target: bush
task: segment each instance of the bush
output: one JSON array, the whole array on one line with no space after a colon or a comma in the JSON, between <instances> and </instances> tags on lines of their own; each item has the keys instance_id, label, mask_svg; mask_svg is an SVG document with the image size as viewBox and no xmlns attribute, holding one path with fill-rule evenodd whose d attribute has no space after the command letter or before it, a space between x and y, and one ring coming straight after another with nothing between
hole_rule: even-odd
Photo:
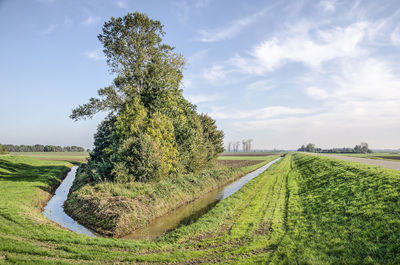
<instances>
[{"instance_id":1,"label":"bush","mask_svg":"<svg viewBox=\"0 0 400 265\"><path fill-rule=\"evenodd\" d=\"M8 154L8 149L6 148L7 147L0 144L0 154Z\"/></svg>"}]
</instances>

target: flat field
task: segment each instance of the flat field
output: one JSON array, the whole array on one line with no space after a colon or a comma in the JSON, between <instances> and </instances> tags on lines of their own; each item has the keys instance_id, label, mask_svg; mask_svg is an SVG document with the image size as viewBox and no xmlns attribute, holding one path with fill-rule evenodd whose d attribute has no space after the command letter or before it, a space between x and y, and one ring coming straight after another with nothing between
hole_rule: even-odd
<instances>
[{"instance_id":1,"label":"flat field","mask_svg":"<svg viewBox=\"0 0 400 265\"><path fill-rule=\"evenodd\" d=\"M251 156L241 155L239 156L220 156L219 155L218 160L257 160L264 161L270 158L271 156L272 155L255 156ZM275 153L274 155L276 155Z\"/></svg>"},{"instance_id":2,"label":"flat field","mask_svg":"<svg viewBox=\"0 0 400 265\"><path fill-rule=\"evenodd\" d=\"M0 263L31 264L69 264L73 263L94 264L136 263L213 264L219 263L228 264L400 264L400 172L323 157L298 154L289 154L230 197L222 201L196 222L167 233L156 240L123 240L108 238L91 238L68 231L47 220L40 212L40 207L49 196L50 186L59 181L72 164L60 161L40 161L30 157L0 156L0 235Z\"/></svg>"},{"instance_id":3,"label":"flat field","mask_svg":"<svg viewBox=\"0 0 400 265\"><path fill-rule=\"evenodd\" d=\"M336 154L334 155L339 155L352 157L356 157L374 159L379 159L388 160L399 161L400 159L400 153L373 153L369 154Z\"/></svg>"},{"instance_id":4,"label":"flat field","mask_svg":"<svg viewBox=\"0 0 400 265\"><path fill-rule=\"evenodd\" d=\"M261 162L260 161L260 160L223 160L219 159L221 160L218 160L218 164L221 165L231 168L240 168L255 165Z\"/></svg>"},{"instance_id":5,"label":"flat field","mask_svg":"<svg viewBox=\"0 0 400 265\"><path fill-rule=\"evenodd\" d=\"M10 155L16 156L20 156L31 157L40 160L57 161L61 161L82 162L86 162L89 155L87 152L11 152Z\"/></svg>"},{"instance_id":6,"label":"flat field","mask_svg":"<svg viewBox=\"0 0 400 265\"><path fill-rule=\"evenodd\" d=\"M378 166L390 169L399 170L400 170L400 160L395 160L396 156L385 156L381 155L382 158L372 156L372 154L368 155L352 155L350 156L342 154L325 154L319 153L321 154L316 154L316 155L329 157L339 159L366 164L371 165Z\"/></svg>"}]
</instances>

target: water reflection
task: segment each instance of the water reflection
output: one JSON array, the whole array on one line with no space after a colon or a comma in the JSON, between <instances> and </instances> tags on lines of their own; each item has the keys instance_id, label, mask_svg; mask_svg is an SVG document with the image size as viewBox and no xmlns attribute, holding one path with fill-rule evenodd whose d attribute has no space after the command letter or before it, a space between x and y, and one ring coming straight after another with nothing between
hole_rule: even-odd
<instances>
[{"instance_id":1,"label":"water reflection","mask_svg":"<svg viewBox=\"0 0 400 265\"><path fill-rule=\"evenodd\" d=\"M75 178L76 171L78 167L73 167L66 177L57 189L54 196L50 199L48 203L44 209L43 214L49 219L72 231L93 237L95 236L92 232L83 226L79 224L64 212L63 205L68 196L69 191L72 185Z\"/></svg>"},{"instance_id":2,"label":"water reflection","mask_svg":"<svg viewBox=\"0 0 400 265\"><path fill-rule=\"evenodd\" d=\"M215 206L220 201L232 195L252 179L256 177L263 172L273 164L281 159L281 157L274 160L254 171L227 185L218 189L216 189L191 203L185 205L165 215L155 219L146 226L136 230L132 233L121 238L125 239L152 239L157 237L168 231L172 230L182 225L187 225L193 223Z\"/></svg>"}]
</instances>

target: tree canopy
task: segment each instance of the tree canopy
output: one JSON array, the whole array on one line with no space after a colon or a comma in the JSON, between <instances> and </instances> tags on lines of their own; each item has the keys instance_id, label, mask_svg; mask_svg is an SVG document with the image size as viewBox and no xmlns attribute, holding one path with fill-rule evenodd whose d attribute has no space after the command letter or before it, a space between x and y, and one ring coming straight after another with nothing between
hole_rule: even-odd
<instances>
[{"instance_id":1,"label":"tree canopy","mask_svg":"<svg viewBox=\"0 0 400 265\"><path fill-rule=\"evenodd\" d=\"M94 181L106 179L122 182L135 181L148 181L173 176L179 173L193 172L200 169L216 158L223 150L223 133L217 129L214 120L207 115L196 113L196 107L183 97L181 85L185 60L182 55L174 52L174 47L165 44L162 39L165 33L161 23L137 12L128 14L121 18L112 18L104 24L102 32L98 37L103 46L111 72L116 75L112 85L98 90L99 98L91 98L88 103L75 108L70 116L74 120L92 118L97 112L104 111L108 112L107 118L101 122L95 135L94 147L87 166L88 172Z\"/></svg>"},{"instance_id":2,"label":"tree canopy","mask_svg":"<svg viewBox=\"0 0 400 265\"><path fill-rule=\"evenodd\" d=\"M8 152L8 151L7 147L0 144L0 154L7 154Z\"/></svg>"}]
</instances>

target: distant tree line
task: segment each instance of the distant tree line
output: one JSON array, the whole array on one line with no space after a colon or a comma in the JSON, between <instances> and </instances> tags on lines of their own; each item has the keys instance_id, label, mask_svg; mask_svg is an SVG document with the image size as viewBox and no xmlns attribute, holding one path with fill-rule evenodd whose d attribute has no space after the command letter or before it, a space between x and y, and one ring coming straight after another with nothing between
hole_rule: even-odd
<instances>
[{"instance_id":1,"label":"distant tree line","mask_svg":"<svg viewBox=\"0 0 400 265\"><path fill-rule=\"evenodd\" d=\"M242 151L245 152L250 152L251 150L251 145L253 141L253 139L246 139L248 140L236 141L230 141L228 144L227 151L230 152L239 152L240 146L241 143L242 145Z\"/></svg>"},{"instance_id":2,"label":"distant tree line","mask_svg":"<svg viewBox=\"0 0 400 265\"><path fill-rule=\"evenodd\" d=\"M0 144L0 154L7 154L8 152L8 150L6 146Z\"/></svg>"},{"instance_id":3,"label":"distant tree line","mask_svg":"<svg viewBox=\"0 0 400 265\"><path fill-rule=\"evenodd\" d=\"M7 145L2 145L10 152L83 152L86 150L82 147L76 146L67 146L61 147L63 146L45 145L36 144L34 145L19 145L5 144Z\"/></svg>"},{"instance_id":4,"label":"distant tree line","mask_svg":"<svg viewBox=\"0 0 400 265\"><path fill-rule=\"evenodd\" d=\"M363 142L359 145L357 145L353 148L348 147L338 148L326 149L316 148L314 144L310 143L306 145L307 146L303 145L296 151L308 152L323 153L359 153L361 154L372 153L372 150L369 149L368 143Z\"/></svg>"}]
</instances>

